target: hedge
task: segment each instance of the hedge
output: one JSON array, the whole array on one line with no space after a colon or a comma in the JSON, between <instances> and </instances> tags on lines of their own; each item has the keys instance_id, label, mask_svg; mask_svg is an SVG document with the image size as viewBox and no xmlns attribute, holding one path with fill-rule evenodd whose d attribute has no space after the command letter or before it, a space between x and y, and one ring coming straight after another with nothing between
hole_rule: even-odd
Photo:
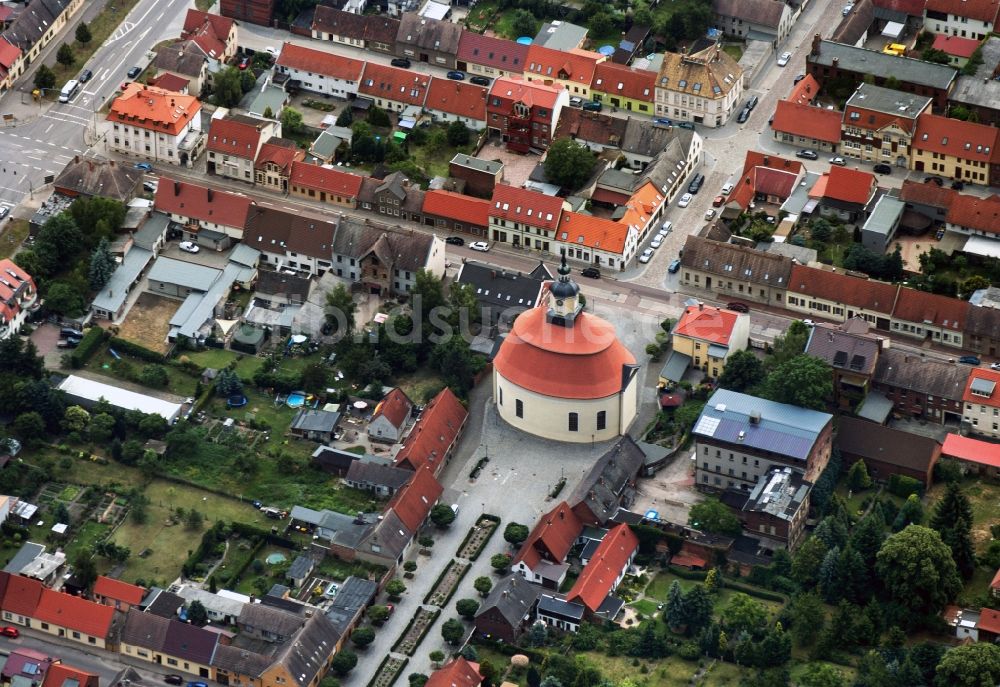
<instances>
[{"instance_id":1,"label":"hedge","mask_svg":"<svg viewBox=\"0 0 1000 687\"><path fill-rule=\"evenodd\" d=\"M546 653L538 651L528 647L523 647L493 640L479 635L474 632L469 641L473 644L489 648L503 655L510 656L518 654L522 654L528 657L534 665L541 666L547 657Z\"/></svg>"},{"instance_id":2,"label":"hedge","mask_svg":"<svg viewBox=\"0 0 1000 687\"><path fill-rule=\"evenodd\" d=\"M429 605L429 600L435 592L437 588L454 565L464 565L465 567L461 575L446 599L442 603L440 607L446 606L448 601L454 594L465 575L472 566L461 563L456 559L453 559L442 571L426 595L423 600L423 604Z\"/></svg>"},{"instance_id":3,"label":"hedge","mask_svg":"<svg viewBox=\"0 0 1000 687\"><path fill-rule=\"evenodd\" d=\"M904 475L896 474L892 474L889 480L888 488L889 492L901 498L906 498L913 493L921 497L923 490L923 484L918 480Z\"/></svg>"},{"instance_id":4,"label":"hedge","mask_svg":"<svg viewBox=\"0 0 1000 687\"><path fill-rule=\"evenodd\" d=\"M737 582L723 576L721 579L721 586L736 591L765 600L781 603L785 603L788 599L783 595L747 585ZM698 581L704 581L708 575L708 571L694 571L672 566L667 566L667 570L671 573L682 579Z\"/></svg>"},{"instance_id":5,"label":"hedge","mask_svg":"<svg viewBox=\"0 0 1000 687\"><path fill-rule=\"evenodd\" d=\"M367 687L374 687L374 685L378 684L378 679L382 671L390 660L399 660L387 654L380 664L374 675L367 684ZM409 657L404 657L400 665L398 670L393 677L394 679L389 682L388 685L394 683L396 678L404 671L409 662Z\"/></svg>"},{"instance_id":6,"label":"hedge","mask_svg":"<svg viewBox=\"0 0 1000 687\"><path fill-rule=\"evenodd\" d=\"M425 627L424 632L420 635L412 652L402 652L407 656L412 656L413 654L420 645L441 614L442 609L436 608L432 613L429 621ZM406 625L403 631L392 646L392 651L397 651L397 647L406 636L417 619L416 613Z\"/></svg>"},{"instance_id":7,"label":"hedge","mask_svg":"<svg viewBox=\"0 0 1000 687\"><path fill-rule=\"evenodd\" d=\"M98 348L108 337L108 333L103 329L99 327L91 327L87 331L77 347L73 351L70 355L70 362L72 367L77 369L83 367L93 356L96 352Z\"/></svg>"},{"instance_id":8,"label":"hedge","mask_svg":"<svg viewBox=\"0 0 1000 687\"><path fill-rule=\"evenodd\" d=\"M109 345L114 347L117 353L124 354L137 359L153 363L165 363L167 360L163 354L153 351L133 342L116 337L112 337L110 341Z\"/></svg>"},{"instance_id":9,"label":"hedge","mask_svg":"<svg viewBox=\"0 0 1000 687\"><path fill-rule=\"evenodd\" d=\"M501 523L501 518L495 515L489 514L482 514L475 524L484 519L496 524L488 537L482 541L478 549L467 559L473 562L477 560L489 542ZM476 527L472 526L456 551L462 551L468 542L474 535L476 531Z\"/></svg>"}]
</instances>

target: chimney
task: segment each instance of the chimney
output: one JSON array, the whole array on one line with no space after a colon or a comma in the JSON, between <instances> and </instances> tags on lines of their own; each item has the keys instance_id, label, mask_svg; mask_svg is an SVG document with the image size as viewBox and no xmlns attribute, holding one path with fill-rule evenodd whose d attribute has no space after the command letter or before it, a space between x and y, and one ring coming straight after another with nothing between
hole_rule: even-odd
<instances>
[{"instance_id":1,"label":"chimney","mask_svg":"<svg viewBox=\"0 0 1000 687\"><path fill-rule=\"evenodd\" d=\"M837 69L839 62L839 58L837 57L833 57L832 60L832 66Z\"/></svg>"},{"instance_id":2,"label":"chimney","mask_svg":"<svg viewBox=\"0 0 1000 687\"><path fill-rule=\"evenodd\" d=\"M564 520L565 516L564 512L561 509L559 512L559 516L560 520Z\"/></svg>"},{"instance_id":3,"label":"chimney","mask_svg":"<svg viewBox=\"0 0 1000 687\"><path fill-rule=\"evenodd\" d=\"M760 425L761 416L760 412L754 409L749 415L749 420L750 424L755 425Z\"/></svg>"},{"instance_id":4,"label":"chimney","mask_svg":"<svg viewBox=\"0 0 1000 687\"><path fill-rule=\"evenodd\" d=\"M703 311L704 309L704 303L699 301L698 307L699 311Z\"/></svg>"},{"instance_id":5,"label":"chimney","mask_svg":"<svg viewBox=\"0 0 1000 687\"><path fill-rule=\"evenodd\" d=\"M180 194L180 182L175 180L174 185L174 190L175 196L179 196Z\"/></svg>"},{"instance_id":6,"label":"chimney","mask_svg":"<svg viewBox=\"0 0 1000 687\"><path fill-rule=\"evenodd\" d=\"M74 156L74 163L79 163L80 159L79 155L75 155L77 156Z\"/></svg>"},{"instance_id":7,"label":"chimney","mask_svg":"<svg viewBox=\"0 0 1000 687\"><path fill-rule=\"evenodd\" d=\"M212 202L213 200L213 189L208 187L207 192L207 198L208 202Z\"/></svg>"},{"instance_id":8,"label":"chimney","mask_svg":"<svg viewBox=\"0 0 1000 687\"><path fill-rule=\"evenodd\" d=\"M815 33L812 41L811 54L813 57L820 55L820 48L822 40L820 33Z\"/></svg>"}]
</instances>

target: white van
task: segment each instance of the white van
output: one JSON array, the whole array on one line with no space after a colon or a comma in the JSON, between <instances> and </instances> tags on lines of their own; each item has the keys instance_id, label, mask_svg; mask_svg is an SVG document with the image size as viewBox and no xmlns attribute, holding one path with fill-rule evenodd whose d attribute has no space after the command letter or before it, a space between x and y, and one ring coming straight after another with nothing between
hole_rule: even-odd
<instances>
[{"instance_id":1,"label":"white van","mask_svg":"<svg viewBox=\"0 0 1000 687\"><path fill-rule=\"evenodd\" d=\"M76 93L79 87L79 81L74 79L67 82L62 89L58 100L61 103L68 103Z\"/></svg>"}]
</instances>

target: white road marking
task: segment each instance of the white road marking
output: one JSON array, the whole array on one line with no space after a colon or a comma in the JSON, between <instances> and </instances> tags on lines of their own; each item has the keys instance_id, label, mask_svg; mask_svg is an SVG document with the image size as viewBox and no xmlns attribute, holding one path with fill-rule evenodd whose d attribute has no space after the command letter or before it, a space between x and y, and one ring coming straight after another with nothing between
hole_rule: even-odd
<instances>
[{"instance_id":1,"label":"white road marking","mask_svg":"<svg viewBox=\"0 0 1000 687\"><path fill-rule=\"evenodd\" d=\"M52 123L46 128L45 133L48 134L54 126L54 123Z\"/></svg>"}]
</instances>

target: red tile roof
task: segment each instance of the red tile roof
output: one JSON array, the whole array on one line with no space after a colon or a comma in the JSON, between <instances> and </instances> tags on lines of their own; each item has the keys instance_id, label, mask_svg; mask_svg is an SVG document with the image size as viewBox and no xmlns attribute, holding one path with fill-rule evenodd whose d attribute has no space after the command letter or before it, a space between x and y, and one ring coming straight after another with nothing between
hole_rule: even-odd
<instances>
[{"instance_id":1,"label":"red tile roof","mask_svg":"<svg viewBox=\"0 0 1000 687\"><path fill-rule=\"evenodd\" d=\"M362 176L320 166L302 161L294 161L291 165L289 184L326 191L327 193L349 198L356 198L360 191L363 180Z\"/></svg>"},{"instance_id":2,"label":"red tile roof","mask_svg":"<svg viewBox=\"0 0 1000 687\"><path fill-rule=\"evenodd\" d=\"M43 591L37 607L32 617L37 620L95 637L106 638L110 632L115 611L113 607L103 605L75 596L45 588Z\"/></svg>"},{"instance_id":3,"label":"red tile roof","mask_svg":"<svg viewBox=\"0 0 1000 687\"><path fill-rule=\"evenodd\" d=\"M430 190L424 194L423 214L438 217L445 217L472 226L487 227L489 223L490 202L486 200L452 192L440 190Z\"/></svg>"},{"instance_id":4,"label":"red tile roof","mask_svg":"<svg viewBox=\"0 0 1000 687\"><path fill-rule=\"evenodd\" d=\"M655 81L657 76L656 72L634 69L608 61L597 64L592 89L600 92L640 101L653 102L655 98Z\"/></svg>"},{"instance_id":5,"label":"red tile roof","mask_svg":"<svg viewBox=\"0 0 1000 687\"><path fill-rule=\"evenodd\" d=\"M743 170L745 173L755 167L765 167L789 172L797 174L802 171L802 163L797 160L782 157L778 155L757 151L750 150L746 152Z\"/></svg>"},{"instance_id":6,"label":"red tile roof","mask_svg":"<svg viewBox=\"0 0 1000 687\"><path fill-rule=\"evenodd\" d=\"M954 331L963 331L970 304L966 301L914 289L902 287L899 292L892 318L911 322L935 326Z\"/></svg>"},{"instance_id":7,"label":"red tile roof","mask_svg":"<svg viewBox=\"0 0 1000 687\"><path fill-rule=\"evenodd\" d=\"M741 314L731 310L708 306L697 306L693 305L687 307L681 316L674 329L673 334L696 339L705 340L715 344L728 345L735 325Z\"/></svg>"},{"instance_id":8,"label":"red tile roof","mask_svg":"<svg viewBox=\"0 0 1000 687\"><path fill-rule=\"evenodd\" d=\"M267 163L272 163L281 168L283 174L290 175L292 162L302 162L305 158L305 152L293 144L291 145L269 141L262 145L255 161L255 168L263 170Z\"/></svg>"},{"instance_id":9,"label":"red tile roof","mask_svg":"<svg viewBox=\"0 0 1000 687\"><path fill-rule=\"evenodd\" d=\"M790 293L800 294L885 314L891 314L895 304L898 287L891 284L870 279L866 279L828 270L809 267L799 264L793 264L789 278L788 289Z\"/></svg>"},{"instance_id":10,"label":"red tile roof","mask_svg":"<svg viewBox=\"0 0 1000 687\"><path fill-rule=\"evenodd\" d=\"M184 182L161 177L154 200L155 207L160 211L210 223L241 229L245 227L249 211L254 202L248 197L241 194L216 190Z\"/></svg>"},{"instance_id":11,"label":"red tile roof","mask_svg":"<svg viewBox=\"0 0 1000 687\"><path fill-rule=\"evenodd\" d=\"M583 529L583 523L564 500L548 513L542 515L511 563L516 564L523 561L531 570L543 559L542 552L547 553L547 559L559 563L563 561Z\"/></svg>"},{"instance_id":12,"label":"red tile roof","mask_svg":"<svg viewBox=\"0 0 1000 687\"><path fill-rule=\"evenodd\" d=\"M984 631L994 634L1000 634L1000 611L985 607L980 610L980 616L977 625L977 630Z\"/></svg>"},{"instance_id":13,"label":"red tile roof","mask_svg":"<svg viewBox=\"0 0 1000 687\"><path fill-rule=\"evenodd\" d=\"M468 412L451 390L445 387L424 409L395 458L396 465L415 470L426 464L430 464L436 472L443 463L445 456L456 440L468 416Z\"/></svg>"},{"instance_id":14,"label":"red tile roof","mask_svg":"<svg viewBox=\"0 0 1000 687\"><path fill-rule=\"evenodd\" d=\"M10 43L4 38L0 37L0 65L6 69L9 70L20 55L22 51L18 47Z\"/></svg>"},{"instance_id":15,"label":"red tile roof","mask_svg":"<svg viewBox=\"0 0 1000 687\"><path fill-rule=\"evenodd\" d=\"M986 164L990 162L992 154L996 152L998 145L998 129L984 124L973 123L925 113L918 118L916 131L912 140L912 147L916 150L922 150Z\"/></svg>"},{"instance_id":16,"label":"red tile roof","mask_svg":"<svg viewBox=\"0 0 1000 687\"><path fill-rule=\"evenodd\" d=\"M797 175L793 173L764 167L757 167L754 171L754 184L755 192L770 196L774 196L785 199L791 195L798 179Z\"/></svg>"},{"instance_id":17,"label":"red tile roof","mask_svg":"<svg viewBox=\"0 0 1000 687\"><path fill-rule=\"evenodd\" d=\"M866 131L882 131L894 126L910 134L914 132L919 114L915 105L911 105L905 112L886 112L865 107L865 102L858 97L853 104L846 104L842 120L850 125ZM922 111L930 112L929 106Z\"/></svg>"},{"instance_id":18,"label":"red tile roof","mask_svg":"<svg viewBox=\"0 0 1000 687\"><path fill-rule=\"evenodd\" d=\"M154 78L148 79L148 85L174 92L181 93L190 86L190 79L185 78L171 72L162 72Z\"/></svg>"},{"instance_id":19,"label":"red tile roof","mask_svg":"<svg viewBox=\"0 0 1000 687\"><path fill-rule=\"evenodd\" d=\"M557 50L538 45L531 45L528 50L524 75L537 79L556 79L572 82L589 88L593 82L597 64L606 59L602 54L576 49L568 51Z\"/></svg>"},{"instance_id":20,"label":"red tile roof","mask_svg":"<svg viewBox=\"0 0 1000 687\"><path fill-rule=\"evenodd\" d=\"M220 59L225 54L227 40L235 22L229 18L193 9L188 10L181 36L181 40L193 40L209 56L215 59Z\"/></svg>"},{"instance_id":21,"label":"red tile roof","mask_svg":"<svg viewBox=\"0 0 1000 687\"><path fill-rule=\"evenodd\" d=\"M417 469L412 479L397 492L389 503L388 508L393 510L406 527L415 533L426 519L430 511L437 502L443 492L443 488L435 477L431 464L424 464L421 468Z\"/></svg>"},{"instance_id":22,"label":"red tile roof","mask_svg":"<svg viewBox=\"0 0 1000 687\"><path fill-rule=\"evenodd\" d=\"M616 581L624 570L639 544L637 537L626 524L619 524L608 532L597 548L594 554L567 595L567 601L579 600L592 612L596 612L605 599L613 590Z\"/></svg>"},{"instance_id":23,"label":"red tile roof","mask_svg":"<svg viewBox=\"0 0 1000 687\"><path fill-rule=\"evenodd\" d=\"M138 605L142 600L145 594L145 589L142 587L111 578L102 575L98 577L94 585L93 592L95 596L100 596L114 600L123 601L132 605Z\"/></svg>"},{"instance_id":24,"label":"red tile roof","mask_svg":"<svg viewBox=\"0 0 1000 687\"><path fill-rule=\"evenodd\" d=\"M974 39L942 34L936 34L932 46L933 49L942 51L950 55L962 58L969 58L980 46L980 42Z\"/></svg>"},{"instance_id":25,"label":"red tile roof","mask_svg":"<svg viewBox=\"0 0 1000 687\"><path fill-rule=\"evenodd\" d=\"M1000 468L1000 445L952 433L946 435L942 448L942 456L993 468ZM1000 583L1000 570L994 580L994 585Z\"/></svg>"},{"instance_id":26,"label":"red tile roof","mask_svg":"<svg viewBox=\"0 0 1000 687\"><path fill-rule=\"evenodd\" d=\"M746 152L742 177L729 197L727 202L734 202L740 205L743 209L747 209L755 196L759 180L770 190L779 191L790 183L793 184L802 170L802 165L797 161L755 151ZM783 177L774 176L769 172L777 172L784 173ZM774 195L783 195L782 191ZM780 181L784 177L784 182Z\"/></svg>"},{"instance_id":27,"label":"red tile roof","mask_svg":"<svg viewBox=\"0 0 1000 687\"><path fill-rule=\"evenodd\" d=\"M968 404L979 404L994 407L1000 407L1000 372L994 371L989 369L976 367L972 369L966 385L963 397L963 401ZM977 380L984 382L993 384L993 392L988 396L979 395L971 392L973 382Z\"/></svg>"},{"instance_id":28,"label":"red tile roof","mask_svg":"<svg viewBox=\"0 0 1000 687\"><path fill-rule=\"evenodd\" d=\"M559 226L563 203L561 198L513 186L498 184L494 189L491 206L489 212L490 216L551 230L555 230Z\"/></svg>"},{"instance_id":29,"label":"red tile roof","mask_svg":"<svg viewBox=\"0 0 1000 687\"><path fill-rule=\"evenodd\" d=\"M42 687L99 687L99 676L94 673L90 673L76 667L59 663L53 663L46 671Z\"/></svg>"},{"instance_id":30,"label":"red tile roof","mask_svg":"<svg viewBox=\"0 0 1000 687\"><path fill-rule=\"evenodd\" d=\"M536 82L529 82L520 78L508 77L502 77L494 80L489 92L490 101L494 98L522 103L529 107L544 108L550 110L554 108L560 96L565 89ZM510 103L499 106L506 107ZM492 102L488 106L493 107Z\"/></svg>"},{"instance_id":31,"label":"red tile roof","mask_svg":"<svg viewBox=\"0 0 1000 687\"><path fill-rule=\"evenodd\" d=\"M394 427L399 428L403 426L411 411L412 403L402 390L397 387L391 390L379 403L373 412L372 419L373 420L380 416L384 416Z\"/></svg>"},{"instance_id":32,"label":"red tile roof","mask_svg":"<svg viewBox=\"0 0 1000 687\"><path fill-rule=\"evenodd\" d=\"M841 136L841 130L842 112L783 100L777 102L772 125L773 130L794 135L831 143L839 143Z\"/></svg>"},{"instance_id":33,"label":"red tile roof","mask_svg":"<svg viewBox=\"0 0 1000 687\"><path fill-rule=\"evenodd\" d=\"M365 62L334 53L302 46L285 41L275 65L282 67L319 74L347 81L358 82L365 67Z\"/></svg>"},{"instance_id":34,"label":"red tile roof","mask_svg":"<svg viewBox=\"0 0 1000 687\"><path fill-rule=\"evenodd\" d=\"M808 74L796 84L795 84L786 101L797 104L808 105L816 98L820 90L820 85L811 74ZM838 112L839 116L843 114Z\"/></svg>"},{"instance_id":35,"label":"red tile roof","mask_svg":"<svg viewBox=\"0 0 1000 687\"><path fill-rule=\"evenodd\" d=\"M833 166L826 175L827 179L824 197L849 203L864 205L872 198L876 185L874 174L844 167Z\"/></svg>"},{"instance_id":36,"label":"red tile roof","mask_svg":"<svg viewBox=\"0 0 1000 687\"><path fill-rule=\"evenodd\" d=\"M433 673L432 673L425 684L425 687L479 687L482 683L482 678L479 673L478 665L467 660L463 657L459 657Z\"/></svg>"},{"instance_id":37,"label":"red tile roof","mask_svg":"<svg viewBox=\"0 0 1000 687\"><path fill-rule=\"evenodd\" d=\"M378 97L407 105L423 105L431 78L423 74L389 66L368 62L365 67L359 88L359 93L373 97Z\"/></svg>"},{"instance_id":38,"label":"red tile roof","mask_svg":"<svg viewBox=\"0 0 1000 687\"><path fill-rule=\"evenodd\" d=\"M424 105L424 109L438 111L483 122L486 120L486 88L474 84L437 77L432 79Z\"/></svg>"},{"instance_id":39,"label":"red tile roof","mask_svg":"<svg viewBox=\"0 0 1000 687\"><path fill-rule=\"evenodd\" d=\"M106 119L113 122L118 122L161 133L177 135L200 113L201 103L196 97L177 93L154 87L149 87L137 82L133 82L127 85L123 94L113 101Z\"/></svg>"},{"instance_id":40,"label":"red tile roof","mask_svg":"<svg viewBox=\"0 0 1000 687\"><path fill-rule=\"evenodd\" d=\"M460 39L456 56L457 60L518 74L524 72L525 60L528 51L528 46L506 39L482 35L472 31L464 31Z\"/></svg>"},{"instance_id":41,"label":"red tile roof","mask_svg":"<svg viewBox=\"0 0 1000 687\"><path fill-rule=\"evenodd\" d=\"M946 216L946 221L951 224L993 234L1000 232L1000 199L995 196L987 198L980 198L976 196L955 193Z\"/></svg>"},{"instance_id":42,"label":"red tile roof","mask_svg":"<svg viewBox=\"0 0 1000 687\"><path fill-rule=\"evenodd\" d=\"M900 192L900 199L905 202L926 205L939 208L950 208L958 191L945 187L940 187L932 183L924 183L908 180L903 180Z\"/></svg>"},{"instance_id":43,"label":"red tile roof","mask_svg":"<svg viewBox=\"0 0 1000 687\"><path fill-rule=\"evenodd\" d=\"M208 132L206 150L248 159L255 159L259 148L263 129L268 123L263 120L254 121L247 117L240 116L235 118L225 117L216 118L211 120Z\"/></svg>"},{"instance_id":44,"label":"red tile roof","mask_svg":"<svg viewBox=\"0 0 1000 687\"><path fill-rule=\"evenodd\" d=\"M557 236L558 240L594 249L620 254L624 253L630 232L634 231L627 224L600 217L568 211L562 213Z\"/></svg>"},{"instance_id":45,"label":"red tile roof","mask_svg":"<svg viewBox=\"0 0 1000 687\"><path fill-rule=\"evenodd\" d=\"M34 617L44 587L40 581L18 575L11 575L8 579L6 590L3 600L2 607L3 611L26 617Z\"/></svg>"},{"instance_id":46,"label":"red tile roof","mask_svg":"<svg viewBox=\"0 0 1000 687\"><path fill-rule=\"evenodd\" d=\"M928 12L934 11L974 19L980 21L992 23L996 21L998 10L1000 6L1000 0L927 0L925 8Z\"/></svg>"}]
</instances>

